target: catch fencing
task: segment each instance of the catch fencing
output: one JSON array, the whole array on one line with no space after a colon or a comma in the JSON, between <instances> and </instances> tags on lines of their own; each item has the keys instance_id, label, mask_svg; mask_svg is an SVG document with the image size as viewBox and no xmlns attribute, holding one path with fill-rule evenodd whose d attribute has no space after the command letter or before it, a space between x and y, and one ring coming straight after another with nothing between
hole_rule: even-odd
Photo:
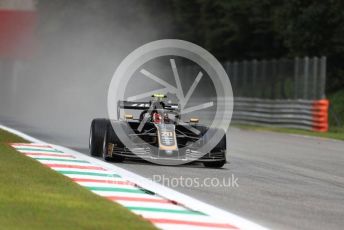
<instances>
[{"instance_id":1,"label":"catch fencing","mask_svg":"<svg viewBox=\"0 0 344 230\"><path fill-rule=\"evenodd\" d=\"M237 62L227 62L223 63L226 71L230 77L231 82L233 89L234 97L243 97L267 99L296 99L315 100L325 98L326 68L326 57L300 58L297 57L293 59L265 60L257 61L257 60Z\"/></svg>"}]
</instances>

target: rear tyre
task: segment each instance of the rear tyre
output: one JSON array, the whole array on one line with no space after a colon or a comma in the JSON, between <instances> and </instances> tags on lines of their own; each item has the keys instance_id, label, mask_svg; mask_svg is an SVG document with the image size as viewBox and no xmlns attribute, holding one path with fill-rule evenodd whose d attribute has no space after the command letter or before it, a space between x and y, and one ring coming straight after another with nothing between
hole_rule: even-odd
<instances>
[{"instance_id":1,"label":"rear tyre","mask_svg":"<svg viewBox=\"0 0 344 230\"><path fill-rule=\"evenodd\" d=\"M90 130L89 141L89 149L90 153L92 156L96 156L98 157L102 155L102 149L104 136L106 131L107 125L110 122L106 119L94 119L91 124Z\"/></svg>"}]
</instances>

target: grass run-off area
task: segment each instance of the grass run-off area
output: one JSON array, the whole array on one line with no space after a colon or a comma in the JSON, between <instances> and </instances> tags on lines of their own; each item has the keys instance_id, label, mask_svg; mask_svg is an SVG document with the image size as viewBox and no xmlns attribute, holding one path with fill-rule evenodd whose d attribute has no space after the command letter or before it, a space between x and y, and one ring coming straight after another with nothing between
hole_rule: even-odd
<instances>
[{"instance_id":1,"label":"grass run-off area","mask_svg":"<svg viewBox=\"0 0 344 230\"><path fill-rule=\"evenodd\" d=\"M65 177L42 165L38 162L15 151L8 143L21 142L25 142L24 140L14 135L8 133L0 129L0 179L1 183L0 190L0 223L1 229L33 229L37 230L42 229L120 229L154 229L154 226L140 217L133 214L125 208L104 198L99 197Z\"/></svg>"},{"instance_id":2,"label":"grass run-off area","mask_svg":"<svg viewBox=\"0 0 344 230\"><path fill-rule=\"evenodd\" d=\"M344 128L340 127L332 128L327 132L320 132L310 131L298 129L284 128L268 126L250 125L234 124L233 127L235 127L246 130L263 131L281 132L282 133L294 134L310 136L315 136L325 138L335 139L340 140L344 140Z\"/></svg>"},{"instance_id":3,"label":"grass run-off area","mask_svg":"<svg viewBox=\"0 0 344 230\"><path fill-rule=\"evenodd\" d=\"M329 95L328 97L330 101L330 111L329 116L330 130L334 128L335 127L342 127L344 131L344 89L342 89L330 94Z\"/></svg>"}]
</instances>

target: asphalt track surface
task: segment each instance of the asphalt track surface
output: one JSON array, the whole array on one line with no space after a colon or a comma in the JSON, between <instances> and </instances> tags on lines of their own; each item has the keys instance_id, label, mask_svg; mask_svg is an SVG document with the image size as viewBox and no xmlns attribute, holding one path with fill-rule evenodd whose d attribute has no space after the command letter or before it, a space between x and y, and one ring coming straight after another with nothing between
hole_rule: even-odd
<instances>
[{"instance_id":1,"label":"asphalt track surface","mask_svg":"<svg viewBox=\"0 0 344 230\"><path fill-rule=\"evenodd\" d=\"M258 132L248 131L231 128L228 137L230 147L228 153L229 163L225 165L223 169L208 169L199 164L173 167L158 166L142 162L126 162L117 165L148 178L158 177L173 178L196 178L201 182L206 178L216 178L221 182L224 177L227 186L228 178L236 177L238 186L229 187L185 186L172 187L176 190L241 216L271 229L343 229L344 222L344 142L311 137L307 137L269 132ZM24 124L2 119L0 123L51 143L63 145L63 137L55 136L44 132L44 130L34 129ZM76 149L88 155L88 147Z\"/></svg>"}]
</instances>

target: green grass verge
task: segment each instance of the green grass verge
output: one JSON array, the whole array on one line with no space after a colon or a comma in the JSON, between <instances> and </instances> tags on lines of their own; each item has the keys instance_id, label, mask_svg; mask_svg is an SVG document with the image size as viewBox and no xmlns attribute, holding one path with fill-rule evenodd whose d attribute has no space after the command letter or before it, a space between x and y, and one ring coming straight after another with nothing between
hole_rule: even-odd
<instances>
[{"instance_id":1,"label":"green grass verge","mask_svg":"<svg viewBox=\"0 0 344 230\"><path fill-rule=\"evenodd\" d=\"M0 180L1 184L0 189L0 226L4 229L95 229L155 229L153 225L146 221L142 218L133 214L127 209L94 194L63 176L42 165L38 162L17 152L6 143L21 142L25 142L24 140L14 135L8 133L0 129Z\"/></svg>"},{"instance_id":2,"label":"green grass verge","mask_svg":"<svg viewBox=\"0 0 344 230\"><path fill-rule=\"evenodd\" d=\"M321 132L317 132L304 130L299 129L283 128L267 126L251 125L234 124L233 127L235 127L246 130L263 131L281 132L282 133L295 134L313 136L325 138L329 138L333 139L344 140L344 128L339 127L335 128L331 128L331 130L330 131L325 133Z\"/></svg>"},{"instance_id":3,"label":"green grass verge","mask_svg":"<svg viewBox=\"0 0 344 230\"><path fill-rule=\"evenodd\" d=\"M330 130L334 127L342 127L344 130L344 89L343 89L329 95L330 105L330 117L329 115Z\"/></svg>"}]
</instances>

